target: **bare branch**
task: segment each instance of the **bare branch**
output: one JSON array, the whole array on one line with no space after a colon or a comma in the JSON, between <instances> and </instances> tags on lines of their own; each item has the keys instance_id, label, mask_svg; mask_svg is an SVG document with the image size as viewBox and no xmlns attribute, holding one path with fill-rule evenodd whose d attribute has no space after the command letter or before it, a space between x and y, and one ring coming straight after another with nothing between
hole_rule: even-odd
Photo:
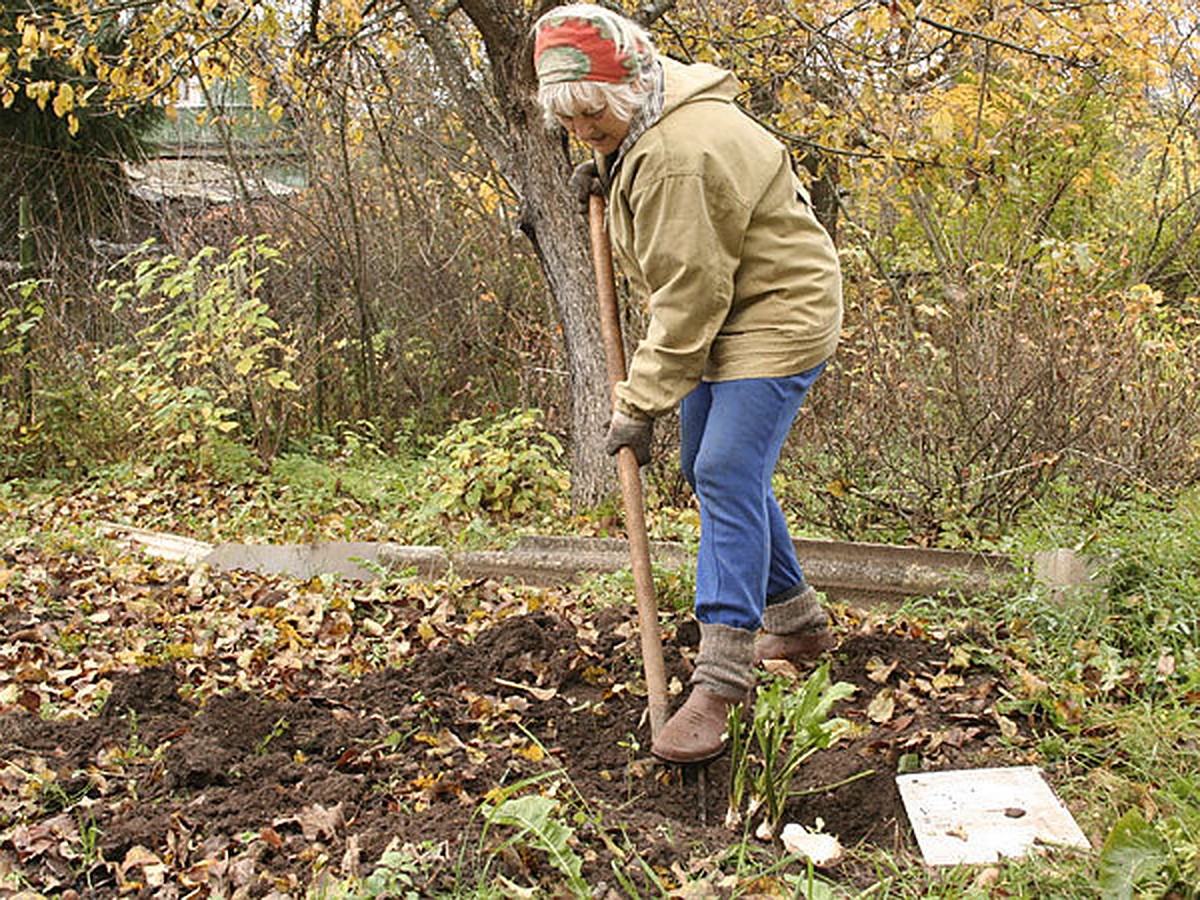
<instances>
[{"instance_id":1,"label":"bare branch","mask_svg":"<svg viewBox=\"0 0 1200 900\"><path fill-rule=\"evenodd\" d=\"M451 27L443 20L435 20L430 14L424 0L401 0L400 6L405 10L418 33L430 51L441 75L453 95L455 101L463 110L464 118L472 123L471 128L491 156L498 161L507 159L509 152L503 128L494 111L477 85L478 76L451 31Z\"/></svg>"}]
</instances>

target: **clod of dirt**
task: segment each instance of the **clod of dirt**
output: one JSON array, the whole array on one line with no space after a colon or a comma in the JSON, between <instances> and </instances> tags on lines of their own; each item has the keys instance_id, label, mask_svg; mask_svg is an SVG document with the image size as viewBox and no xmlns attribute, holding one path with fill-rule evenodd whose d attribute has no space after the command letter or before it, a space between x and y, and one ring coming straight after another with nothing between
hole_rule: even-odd
<instances>
[{"instance_id":1,"label":"clod of dirt","mask_svg":"<svg viewBox=\"0 0 1200 900\"><path fill-rule=\"evenodd\" d=\"M101 715L105 717L119 717L131 714L141 718L158 715L178 715L183 712L186 705L179 695L176 674L173 668L161 666L119 674L113 681L113 687L101 710Z\"/></svg>"}]
</instances>

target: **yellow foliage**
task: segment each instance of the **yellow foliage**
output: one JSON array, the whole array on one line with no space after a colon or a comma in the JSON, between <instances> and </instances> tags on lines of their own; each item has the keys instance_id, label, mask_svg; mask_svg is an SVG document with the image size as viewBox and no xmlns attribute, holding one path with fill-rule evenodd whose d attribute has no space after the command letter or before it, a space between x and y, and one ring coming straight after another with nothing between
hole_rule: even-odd
<instances>
[{"instance_id":1,"label":"yellow foliage","mask_svg":"<svg viewBox=\"0 0 1200 900\"><path fill-rule=\"evenodd\" d=\"M520 756L532 762L541 762L545 757L545 753L542 747L536 743L528 743L517 750L516 755Z\"/></svg>"},{"instance_id":2,"label":"yellow foliage","mask_svg":"<svg viewBox=\"0 0 1200 900\"><path fill-rule=\"evenodd\" d=\"M59 82L58 89L53 101L53 110L55 114L61 118L75 108L75 89L69 82Z\"/></svg>"},{"instance_id":3,"label":"yellow foliage","mask_svg":"<svg viewBox=\"0 0 1200 900\"><path fill-rule=\"evenodd\" d=\"M949 144L957 134L957 120L952 110L946 106L942 106L933 113L929 120L930 131L935 142L939 144Z\"/></svg>"},{"instance_id":4,"label":"yellow foliage","mask_svg":"<svg viewBox=\"0 0 1200 900\"><path fill-rule=\"evenodd\" d=\"M51 93L54 87L54 82L43 80L26 83L25 92L28 97L36 102L39 108L44 110L49 102Z\"/></svg>"}]
</instances>

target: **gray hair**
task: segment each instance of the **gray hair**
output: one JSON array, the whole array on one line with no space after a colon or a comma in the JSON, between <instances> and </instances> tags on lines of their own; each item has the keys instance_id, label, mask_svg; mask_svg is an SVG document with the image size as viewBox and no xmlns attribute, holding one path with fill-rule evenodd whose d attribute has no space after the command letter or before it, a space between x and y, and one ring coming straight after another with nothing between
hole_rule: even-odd
<instances>
[{"instance_id":1,"label":"gray hair","mask_svg":"<svg viewBox=\"0 0 1200 900\"><path fill-rule=\"evenodd\" d=\"M644 105L651 92L655 78L657 53L651 36L636 23L604 7L592 4L568 4L553 9L542 16L534 26L534 34L545 19L575 16L602 21L609 30L619 51L628 52L640 45L649 53L649 64L643 68L637 81L627 84L585 81L561 82L539 86L537 96L547 127L558 128L558 116L570 118L578 114L599 112L607 107L623 122L630 122Z\"/></svg>"}]
</instances>

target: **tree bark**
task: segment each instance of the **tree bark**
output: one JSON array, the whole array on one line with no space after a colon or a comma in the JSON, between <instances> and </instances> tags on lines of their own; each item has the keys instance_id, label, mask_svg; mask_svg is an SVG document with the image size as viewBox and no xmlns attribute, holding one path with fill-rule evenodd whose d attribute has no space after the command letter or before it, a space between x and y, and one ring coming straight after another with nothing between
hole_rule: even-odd
<instances>
[{"instance_id":1,"label":"tree bark","mask_svg":"<svg viewBox=\"0 0 1200 900\"><path fill-rule=\"evenodd\" d=\"M584 221L563 188L568 174L564 151L554 149L552 141L535 139L522 149L525 183L519 190L522 198L521 227L533 244L555 300L570 374L572 437L572 499L577 507L592 507L616 490L615 472L612 460L603 452L602 443L610 412L610 394L607 382L599 324L597 300Z\"/></svg>"}]
</instances>

